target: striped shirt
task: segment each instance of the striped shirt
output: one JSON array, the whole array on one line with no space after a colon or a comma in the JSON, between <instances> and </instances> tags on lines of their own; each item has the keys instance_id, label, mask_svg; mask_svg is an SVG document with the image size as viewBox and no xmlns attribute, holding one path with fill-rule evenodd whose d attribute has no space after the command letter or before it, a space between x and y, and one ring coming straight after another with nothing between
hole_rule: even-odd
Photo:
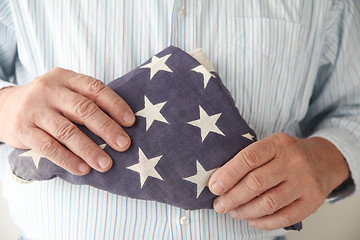
<instances>
[{"instance_id":1,"label":"striped shirt","mask_svg":"<svg viewBox=\"0 0 360 240\"><path fill-rule=\"evenodd\" d=\"M197 48L202 48L230 91L243 117L261 138L279 131L298 137L319 136L326 138L336 145L348 162L355 184L352 188L360 185L360 70L360 50L357 46L360 38L360 1L331 0L325 1L295 0L291 1L269 0L241 0L237 1L211 0L151 0L65 1L45 0L0 0L0 88L11 83L23 85L56 66L92 76L106 83L126 73L169 45L173 45L187 51ZM233 220L228 214L220 215L212 210L187 211L172 206L151 201L136 200L115 195L87 186L72 185L59 179L20 185L11 180L8 173L7 154L11 149L2 144L1 148L0 176L4 186L4 194L9 203L10 213L26 238L33 239L268 239L285 234L285 230L264 231L251 228L246 221Z\"/></svg>"}]
</instances>

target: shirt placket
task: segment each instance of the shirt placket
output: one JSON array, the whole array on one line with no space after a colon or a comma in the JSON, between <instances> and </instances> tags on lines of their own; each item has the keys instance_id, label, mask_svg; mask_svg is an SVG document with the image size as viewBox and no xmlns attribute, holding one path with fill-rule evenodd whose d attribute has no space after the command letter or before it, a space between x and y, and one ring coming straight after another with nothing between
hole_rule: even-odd
<instances>
[{"instance_id":1,"label":"shirt placket","mask_svg":"<svg viewBox=\"0 0 360 240\"><path fill-rule=\"evenodd\" d=\"M170 239L191 239L192 231L191 233L195 219L191 219L191 211L178 208L172 206L168 206L167 211L168 211L169 235ZM171 25L170 44L181 48L186 50L184 45L186 26L186 21L193 19L195 19L188 16L187 7L187 2L184 0L174 0L171 21Z\"/></svg>"},{"instance_id":2,"label":"shirt placket","mask_svg":"<svg viewBox=\"0 0 360 240\"><path fill-rule=\"evenodd\" d=\"M181 47L181 41L182 39L184 26L186 13L185 0L174 0L173 4L172 17L171 28L170 41L171 45L178 46L176 47Z\"/></svg>"},{"instance_id":3,"label":"shirt placket","mask_svg":"<svg viewBox=\"0 0 360 240\"><path fill-rule=\"evenodd\" d=\"M167 209L168 213L169 235L169 239L175 239L173 240L182 239L191 239L191 222L192 220L190 216L190 211L175 207L169 205Z\"/></svg>"}]
</instances>

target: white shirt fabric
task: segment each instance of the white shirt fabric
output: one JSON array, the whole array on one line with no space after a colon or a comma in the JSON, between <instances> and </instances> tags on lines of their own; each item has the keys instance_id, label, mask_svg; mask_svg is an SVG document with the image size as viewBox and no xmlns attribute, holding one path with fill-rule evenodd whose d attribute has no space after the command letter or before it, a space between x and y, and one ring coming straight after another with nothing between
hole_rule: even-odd
<instances>
[{"instance_id":1,"label":"white shirt fabric","mask_svg":"<svg viewBox=\"0 0 360 240\"><path fill-rule=\"evenodd\" d=\"M348 162L355 184L348 186L353 192L360 184L360 73L358 69L360 62L360 51L357 45L360 38L360 5L358 1L309 1L305 0L285 1L262 0L240 1L141 0L75 1L36 0L32 1L16 0L2 0L0 7L0 87L7 86L12 82L21 85L57 66L92 76L107 83L133 69L170 44L187 51L202 48L230 91L243 117L255 131L260 139L279 131L298 137L319 136L326 138L336 145ZM212 210L187 211L157 202L137 200L114 195L88 186L73 185L58 179L21 185L10 179L7 155L11 149L5 145L1 145L0 176L4 186L4 194L8 201L11 215L22 231L25 238L34 239L270 239L285 234L285 230L264 231L251 228L246 221L233 220L228 214L221 215Z\"/></svg>"}]
</instances>

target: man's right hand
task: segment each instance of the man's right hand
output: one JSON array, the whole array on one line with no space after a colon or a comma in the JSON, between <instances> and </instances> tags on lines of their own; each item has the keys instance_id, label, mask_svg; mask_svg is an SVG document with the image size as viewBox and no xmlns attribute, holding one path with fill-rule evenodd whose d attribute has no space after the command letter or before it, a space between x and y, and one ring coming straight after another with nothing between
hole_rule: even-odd
<instances>
[{"instance_id":1,"label":"man's right hand","mask_svg":"<svg viewBox=\"0 0 360 240\"><path fill-rule=\"evenodd\" d=\"M129 127L135 122L135 117L128 104L111 89L102 82L91 77L59 68L55 68L35 79L27 85L7 88L0 90L0 141L16 148L31 149L72 173L78 175L84 175L90 171L90 167L102 172L109 170L112 165L112 160L103 150L79 129L74 123L84 125L91 131L100 137L116 151L125 151L131 144L130 138L120 126Z\"/></svg>"}]
</instances>

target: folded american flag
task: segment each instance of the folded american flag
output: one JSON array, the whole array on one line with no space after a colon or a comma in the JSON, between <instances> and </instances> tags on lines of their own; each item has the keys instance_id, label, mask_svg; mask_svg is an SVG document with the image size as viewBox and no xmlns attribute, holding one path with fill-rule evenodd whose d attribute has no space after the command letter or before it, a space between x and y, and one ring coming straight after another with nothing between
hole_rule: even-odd
<instances>
[{"instance_id":1,"label":"folded american flag","mask_svg":"<svg viewBox=\"0 0 360 240\"><path fill-rule=\"evenodd\" d=\"M17 149L12 152L9 157L12 172L17 178L25 181L42 180L48 180L57 177L74 184L87 184L116 194L133 198L148 200L154 200L186 209L212 208L212 202L216 196L211 193L207 186L208 180L213 172L229 160L242 149L256 140L255 133L242 118L229 93L215 72L210 72L202 65L187 53L177 48L170 46L137 68L125 75L111 82L109 86L125 100L136 114L138 120L132 127L125 129L132 140L132 146L125 152L117 152L83 126L78 127L108 153L113 160L113 167L108 171L103 173L92 170L86 176L75 176L32 151Z\"/></svg>"}]
</instances>

